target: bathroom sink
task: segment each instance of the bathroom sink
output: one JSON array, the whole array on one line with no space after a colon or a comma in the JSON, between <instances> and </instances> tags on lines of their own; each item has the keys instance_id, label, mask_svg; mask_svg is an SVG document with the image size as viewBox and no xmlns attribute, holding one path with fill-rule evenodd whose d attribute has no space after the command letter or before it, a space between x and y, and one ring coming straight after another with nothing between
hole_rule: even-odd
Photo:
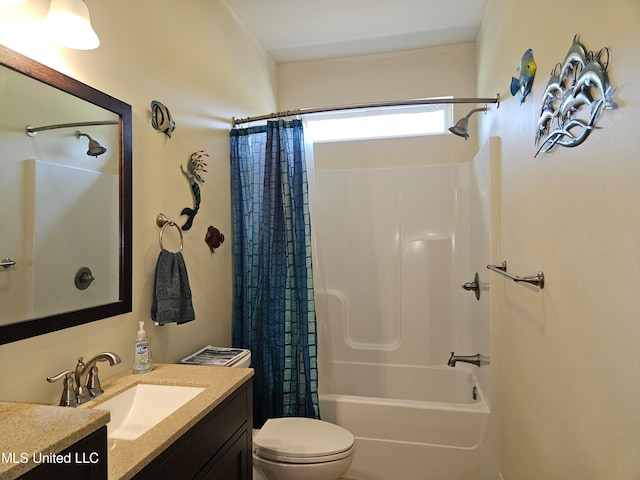
<instances>
[{"instance_id":1,"label":"bathroom sink","mask_svg":"<svg viewBox=\"0 0 640 480\"><path fill-rule=\"evenodd\" d=\"M110 410L111 421L107 424L107 437L112 439L133 440L138 438L200 393L206 389L198 387L163 385L145 384L137 384L112 398L95 406L95 409Z\"/></svg>"}]
</instances>

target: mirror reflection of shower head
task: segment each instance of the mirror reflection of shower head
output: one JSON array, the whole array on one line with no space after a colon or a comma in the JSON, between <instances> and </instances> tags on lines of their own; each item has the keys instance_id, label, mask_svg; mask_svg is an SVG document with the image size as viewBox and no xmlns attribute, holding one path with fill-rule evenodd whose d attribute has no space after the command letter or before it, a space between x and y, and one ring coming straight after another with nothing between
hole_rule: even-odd
<instances>
[{"instance_id":1,"label":"mirror reflection of shower head","mask_svg":"<svg viewBox=\"0 0 640 480\"><path fill-rule=\"evenodd\" d=\"M88 134L80 132L79 130L75 130L75 137L79 139L82 136L88 137L89 141L87 155L96 157L106 152L106 148L102 146L95 140L91 138Z\"/></svg>"},{"instance_id":2,"label":"mirror reflection of shower head","mask_svg":"<svg viewBox=\"0 0 640 480\"><path fill-rule=\"evenodd\" d=\"M487 106L472 110L464 117L457 121L455 125L449 128L449 131L454 134L464 138L466 141L469 137L468 128L468 122L469 118L473 113L482 111L483 112L487 112Z\"/></svg>"}]
</instances>

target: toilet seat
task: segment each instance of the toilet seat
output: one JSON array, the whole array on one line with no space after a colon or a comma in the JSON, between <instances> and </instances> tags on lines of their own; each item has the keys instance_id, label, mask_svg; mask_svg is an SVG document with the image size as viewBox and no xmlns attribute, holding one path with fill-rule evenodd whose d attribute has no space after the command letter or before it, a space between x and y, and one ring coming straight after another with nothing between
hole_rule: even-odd
<instances>
[{"instance_id":1,"label":"toilet seat","mask_svg":"<svg viewBox=\"0 0 640 480\"><path fill-rule=\"evenodd\" d=\"M259 457L278 462L296 464L306 464L330 462L343 459L351 455L354 448L354 436L347 430L337 425L319 420L297 417L268 419L253 440L254 444L254 453Z\"/></svg>"}]
</instances>

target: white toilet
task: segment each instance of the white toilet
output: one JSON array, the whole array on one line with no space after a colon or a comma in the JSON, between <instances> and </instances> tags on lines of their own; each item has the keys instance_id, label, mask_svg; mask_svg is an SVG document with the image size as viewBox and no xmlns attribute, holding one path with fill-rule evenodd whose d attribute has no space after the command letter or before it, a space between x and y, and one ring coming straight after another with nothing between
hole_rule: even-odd
<instances>
[{"instance_id":1,"label":"white toilet","mask_svg":"<svg viewBox=\"0 0 640 480\"><path fill-rule=\"evenodd\" d=\"M340 426L324 421L299 417L267 419L261 430L254 430L253 443L253 480L338 480L348 469L352 462L355 449L355 440L353 434ZM234 367L249 367L251 359L250 355L231 365Z\"/></svg>"},{"instance_id":2,"label":"white toilet","mask_svg":"<svg viewBox=\"0 0 640 480\"><path fill-rule=\"evenodd\" d=\"M297 417L268 419L253 439L253 452L254 480L338 480L348 469L354 456L354 436L347 430L337 425L319 420Z\"/></svg>"}]
</instances>

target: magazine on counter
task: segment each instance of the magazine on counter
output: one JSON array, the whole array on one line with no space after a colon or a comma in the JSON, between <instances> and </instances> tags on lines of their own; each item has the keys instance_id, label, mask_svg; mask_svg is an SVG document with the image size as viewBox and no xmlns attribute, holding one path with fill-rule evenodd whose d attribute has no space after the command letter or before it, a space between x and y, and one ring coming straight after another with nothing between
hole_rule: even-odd
<instances>
[{"instance_id":1,"label":"magazine on counter","mask_svg":"<svg viewBox=\"0 0 640 480\"><path fill-rule=\"evenodd\" d=\"M185 364L203 365L230 366L249 355L249 351L244 349L239 349L219 347L208 345L180 361Z\"/></svg>"}]
</instances>

